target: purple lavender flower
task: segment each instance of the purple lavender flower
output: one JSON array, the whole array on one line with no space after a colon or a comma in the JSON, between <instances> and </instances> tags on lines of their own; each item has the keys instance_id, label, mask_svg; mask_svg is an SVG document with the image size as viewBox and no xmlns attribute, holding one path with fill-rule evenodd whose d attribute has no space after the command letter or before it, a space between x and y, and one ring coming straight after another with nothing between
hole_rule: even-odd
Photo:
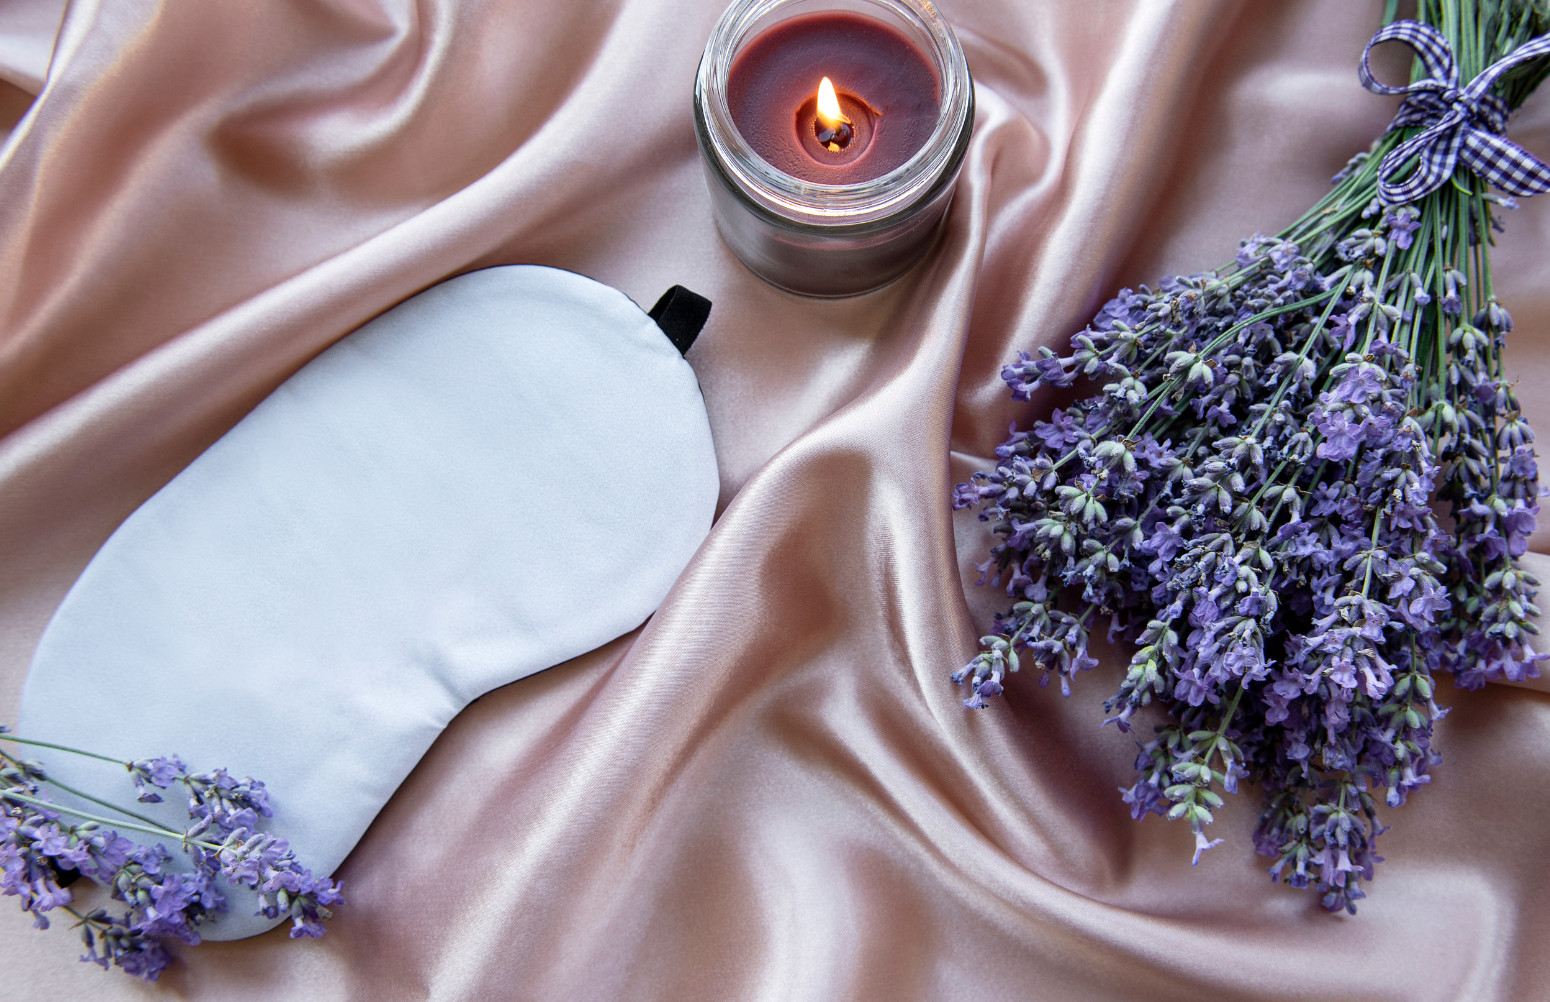
<instances>
[{"instance_id":1,"label":"purple lavender flower","mask_svg":"<svg viewBox=\"0 0 1550 1002\"><path fill-rule=\"evenodd\" d=\"M1295 243L1287 242L1279 242L1270 252L1270 258L1275 268L1282 272L1286 272L1294 268L1299 254L1299 248Z\"/></svg>"},{"instance_id":2,"label":"purple lavender flower","mask_svg":"<svg viewBox=\"0 0 1550 1002\"><path fill-rule=\"evenodd\" d=\"M1207 421L1211 422L1220 427L1227 427L1237 423L1237 419L1228 407L1221 403L1216 403L1207 408L1205 416Z\"/></svg>"},{"instance_id":3,"label":"purple lavender flower","mask_svg":"<svg viewBox=\"0 0 1550 1002\"><path fill-rule=\"evenodd\" d=\"M1460 288L1467 285L1467 281L1462 273L1454 269L1448 269L1444 274L1444 294L1441 304L1442 312L1456 316L1462 312L1462 302L1459 292Z\"/></svg>"},{"instance_id":4,"label":"purple lavender flower","mask_svg":"<svg viewBox=\"0 0 1550 1002\"><path fill-rule=\"evenodd\" d=\"M1388 225L1390 236L1396 246L1402 250L1409 249L1413 239L1412 234L1419 229L1419 213L1407 207L1387 214L1384 221Z\"/></svg>"},{"instance_id":5,"label":"purple lavender flower","mask_svg":"<svg viewBox=\"0 0 1550 1002\"><path fill-rule=\"evenodd\" d=\"M1380 393L1384 385L1381 368L1365 363L1354 367L1336 387L1333 393L1334 398L1341 401L1358 404L1365 403Z\"/></svg>"},{"instance_id":6,"label":"purple lavender flower","mask_svg":"<svg viewBox=\"0 0 1550 1002\"><path fill-rule=\"evenodd\" d=\"M1435 614L1450 611L1452 604L1447 591L1434 581L1429 580L1422 583L1420 591L1409 603L1407 608L1412 624L1420 626L1423 622L1428 626L1435 623Z\"/></svg>"},{"instance_id":7,"label":"purple lavender flower","mask_svg":"<svg viewBox=\"0 0 1550 1002\"><path fill-rule=\"evenodd\" d=\"M162 798L154 792L147 789L147 783L162 789L168 788L185 774L186 767L177 755L167 757L137 760L130 763L129 768L140 802L151 803L161 802Z\"/></svg>"},{"instance_id":8,"label":"purple lavender flower","mask_svg":"<svg viewBox=\"0 0 1550 1002\"><path fill-rule=\"evenodd\" d=\"M1335 411L1331 413L1316 414L1314 419L1320 432L1324 437L1324 441L1319 444L1315 453L1319 458L1338 462L1350 459L1355 456L1360 445L1359 426L1352 424L1347 414L1342 411Z\"/></svg>"},{"instance_id":9,"label":"purple lavender flower","mask_svg":"<svg viewBox=\"0 0 1550 1002\"><path fill-rule=\"evenodd\" d=\"M1528 482L1538 482L1538 472L1537 459L1533 449L1527 446L1519 446L1514 451L1508 463L1507 472L1516 479Z\"/></svg>"},{"instance_id":10,"label":"purple lavender flower","mask_svg":"<svg viewBox=\"0 0 1550 1002\"><path fill-rule=\"evenodd\" d=\"M1206 851L1222 843L1225 840L1220 838L1208 841L1202 831L1197 829L1194 833L1195 837L1195 845L1194 854L1190 866L1198 866L1201 855Z\"/></svg>"},{"instance_id":11,"label":"purple lavender flower","mask_svg":"<svg viewBox=\"0 0 1550 1002\"><path fill-rule=\"evenodd\" d=\"M1085 437L1072 418L1057 408L1053 412L1049 421L1036 423L1035 432L1048 449L1058 450L1077 444Z\"/></svg>"}]
</instances>

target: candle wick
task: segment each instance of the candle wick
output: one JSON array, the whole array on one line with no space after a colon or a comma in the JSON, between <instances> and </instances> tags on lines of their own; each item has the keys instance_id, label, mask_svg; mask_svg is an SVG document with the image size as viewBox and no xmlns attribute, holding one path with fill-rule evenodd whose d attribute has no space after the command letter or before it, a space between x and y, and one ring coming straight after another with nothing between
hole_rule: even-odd
<instances>
[{"instance_id":1,"label":"candle wick","mask_svg":"<svg viewBox=\"0 0 1550 1002\"><path fill-rule=\"evenodd\" d=\"M819 143L831 152L840 152L847 148L854 135L853 125L847 119L831 124L827 123L820 117L816 122L816 137Z\"/></svg>"}]
</instances>

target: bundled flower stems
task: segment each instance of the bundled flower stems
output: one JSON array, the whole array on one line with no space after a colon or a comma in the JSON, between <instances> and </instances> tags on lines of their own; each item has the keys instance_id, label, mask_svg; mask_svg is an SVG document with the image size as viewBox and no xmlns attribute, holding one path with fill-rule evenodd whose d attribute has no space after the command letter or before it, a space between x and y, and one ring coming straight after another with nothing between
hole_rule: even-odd
<instances>
[{"instance_id":1,"label":"bundled flower stems","mask_svg":"<svg viewBox=\"0 0 1550 1002\"><path fill-rule=\"evenodd\" d=\"M87 756L123 765L143 804L162 801L156 790L181 785L188 796L190 826L184 832L167 828L150 818L50 780L41 764L0 749L0 892L19 898L23 910L35 915L34 927L48 929L50 911L63 910L76 920L86 952L81 959L155 981L172 960L162 941L169 937L191 946L200 942L199 928L227 909L222 882L257 891L261 915L292 920L291 938L322 936L330 905L341 903L340 886L301 867L286 842L260 830L260 818L272 815L264 783L252 779L236 780L223 769L191 775L178 756L123 762L71 748L17 738L0 726L0 740ZM117 915L101 908L85 914L73 908L70 886L83 875L102 883L125 908ZM159 842L141 845L118 833L121 829L177 843L192 861L191 873L172 870L173 855ZM56 804L49 799L48 787L102 806L113 818Z\"/></svg>"},{"instance_id":2,"label":"bundled flower stems","mask_svg":"<svg viewBox=\"0 0 1550 1002\"><path fill-rule=\"evenodd\" d=\"M1540 508L1534 436L1503 373L1502 352L1513 320L1492 291L1490 256L1497 207L1550 188L1550 169L1502 136L1508 118L1550 70L1550 14L1543 1L1422 0L1416 21L1389 21L1372 40L1406 42L1418 55L1408 88L1374 81L1364 54L1360 75L1371 91L1407 94L1392 128L1339 173L1329 194L1280 235L1245 239L1234 261L1216 270L1120 292L1073 341L1069 357L1040 348L1002 370L1016 400L1030 400L1039 387L1085 387L1089 394L997 447L998 468L956 488L954 507L978 506L999 539L981 570L1015 600L977 656L953 676L978 709L1024 664L1058 677L1067 695L1074 675L1095 666L1088 639L1099 627L1136 645L1126 676L1104 706L1123 731L1160 709L1164 721L1140 747L1135 784L1121 792L1136 820L1153 812L1192 826L1197 864L1216 808L1247 779L1265 792L1254 842L1274 879L1320 892L1325 909L1355 911L1360 879L1373 880L1380 802L1395 809L1431 777L1438 674L1465 688L1537 676L1535 580L1518 565Z\"/></svg>"}]
</instances>

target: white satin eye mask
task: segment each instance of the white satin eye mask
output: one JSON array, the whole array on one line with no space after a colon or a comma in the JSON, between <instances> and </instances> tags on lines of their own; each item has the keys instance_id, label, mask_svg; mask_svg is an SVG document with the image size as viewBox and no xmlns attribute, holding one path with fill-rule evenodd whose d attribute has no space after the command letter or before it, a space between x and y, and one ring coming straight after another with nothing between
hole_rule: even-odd
<instances>
[{"instance_id":1,"label":"white satin eye mask","mask_svg":"<svg viewBox=\"0 0 1550 1002\"><path fill-rule=\"evenodd\" d=\"M531 265L475 271L435 286L376 318L311 361L125 521L92 560L45 629L25 684L18 733L123 759L179 754L196 772L218 767L265 782L275 813L267 828L291 842L301 863L320 876L332 873L437 735L469 701L496 687L578 656L635 628L658 606L709 530L719 489L711 433L695 374L662 330L622 293L571 273ZM58 752L39 753L52 777L105 799L134 807L181 831L189 823L176 786L163 804L138 805L124 769ZM225 886L231 911L200 930L210 939L236 939L271 929L246 894Z\"/></svg>"}]
</instances>

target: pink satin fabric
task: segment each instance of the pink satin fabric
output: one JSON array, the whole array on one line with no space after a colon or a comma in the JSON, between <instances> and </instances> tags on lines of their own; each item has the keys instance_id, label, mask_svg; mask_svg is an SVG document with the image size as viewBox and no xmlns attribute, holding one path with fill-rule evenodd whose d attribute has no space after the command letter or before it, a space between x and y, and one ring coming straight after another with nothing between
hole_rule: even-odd
<instances>
[{"instance_id":1,"label":"pink satin fabric","mask_svg":"<svg viewBox=\"0 0 1550 1002\"><path fill-rule=\"evenodd\" d=\"M69 5L42 91L0 156L0 717L11 722L36 637L74 577L117 524L300 364L374 314L448 275L494 263L535 262L580 271L647 303L676 281L715 301L710 324L689 356L702 381L722 467L722 511L711 537L648 626L602 650L489 695L459 717L385 809L342 870L349 901L320 942L289 943L283 933L185 951L157 990L83 964L67 922L44 933L0 899L0 995L8 998L750 1000L1539 999L1549 990L1550 701L1534 688L1447 691L1437 782L1392 813L1375 891L1356 918L1326 916L1311 895L1271 885L1250 843L1258 793L1234 797L1210 832L1228 840L1191 870L1189 830L1152 818L1137 826L1114 791L1131 776L1131 740L1098 724L1126 655L1112 650L1068 699L1017 676L1003 704L971 714L948 681L1005 597L973 586L986 526L948 508L949 487L983 465L1008 426L1054 404L1014 405L997 370L1018 348L1062 344L1117 287L1228 261L1240 237L1288 224L1387 123L1395 104L1360 90L1355 62L1383 7L1371 2L941 0L979 81L977 129L943 243L922 266L882 293L840 302L805 301L761 284L716 238L690 124L690 83L721 0L417 0L164 3L80 0ZM1518 319L1509 361L1534 423L1550 430L1550 197L1509 214L1497 257L1497 290ZM1540 94L1510 127L1517 141L1550 155L1550 93ZM600 373L591 407L631 392L629 373ZM578 463L576 490L592 490L600 469Z\"/></svg>"}]
</instances>

